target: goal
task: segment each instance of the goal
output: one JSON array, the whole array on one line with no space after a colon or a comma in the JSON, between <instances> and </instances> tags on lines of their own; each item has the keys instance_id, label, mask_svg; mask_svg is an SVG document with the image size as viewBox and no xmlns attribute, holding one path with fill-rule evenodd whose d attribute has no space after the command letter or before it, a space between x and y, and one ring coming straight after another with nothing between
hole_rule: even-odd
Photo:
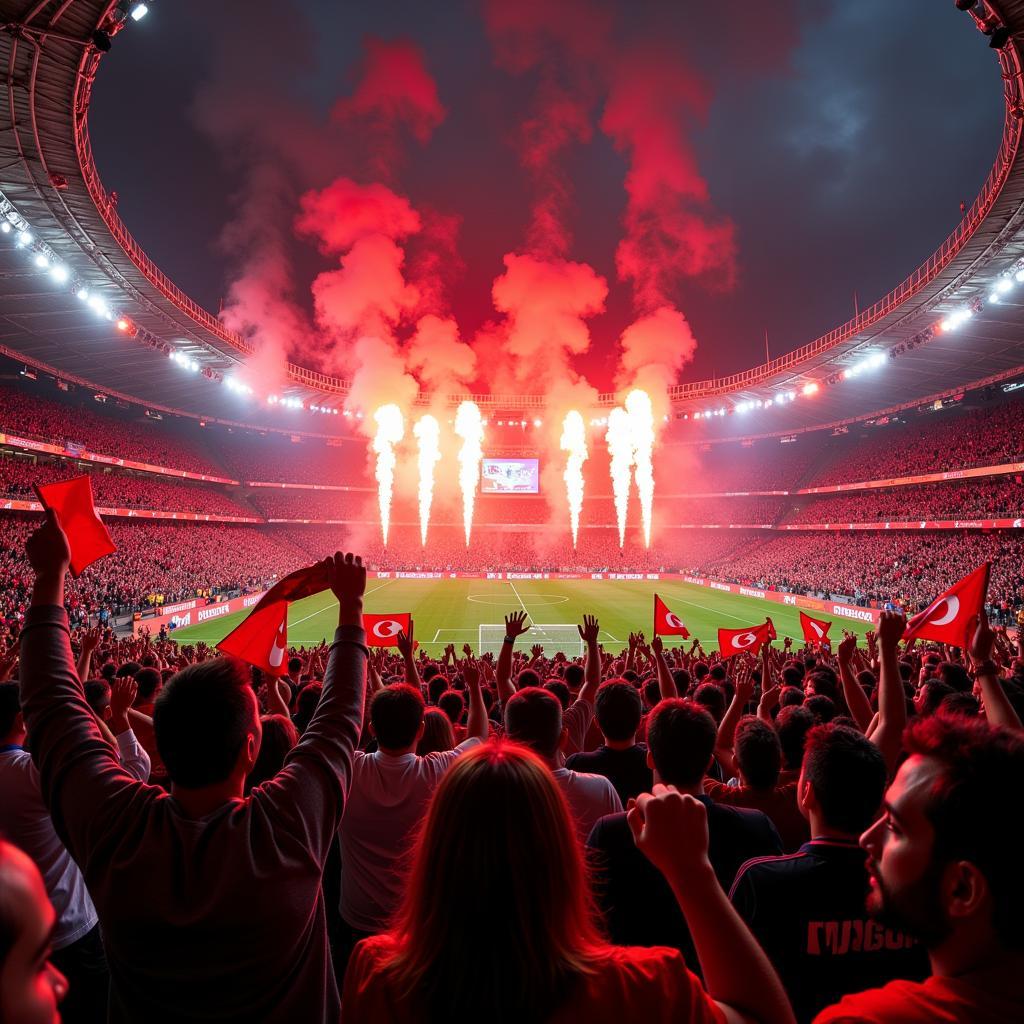
<instances>
[{"instance_id":1,"label":"goal","mask_svg":"<svg viewBox=\"0 0 1024 1024\"><path fill-rule=\"evenodd\" d=\"M576 625L534 623L517 640L517 648L522 651L528 651L533 645L538 644L544 647L545 655L549 656L560 651L570 657L582 656L584 652L584 645ZM480 624L478 628L478 651L480 655L491 653L496 657L500 652L505 634L505 624Z\"/></svg>"}]
</instances>

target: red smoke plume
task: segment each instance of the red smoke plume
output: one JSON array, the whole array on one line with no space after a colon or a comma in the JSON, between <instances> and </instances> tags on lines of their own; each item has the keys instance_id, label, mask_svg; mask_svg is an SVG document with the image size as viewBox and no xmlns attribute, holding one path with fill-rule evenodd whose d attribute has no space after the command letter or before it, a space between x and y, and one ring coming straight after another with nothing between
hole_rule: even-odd
<instances>
[{"instance_id":1,"label":"red smoke plume","mask_svg":"<svg viewBox=\"0 0 1024 1024\"><path fill-rule=\"evenodd\" d=\"M681 370L695 355L697 344L687 320L678 310L666 306L640 318L625 330L620 339L620 363L615 382L617 391L639 388L648 392L653 402L656 419L661 419L668 411L665 395L666 388L677 381Z\"/></svg>"}]
</instances>

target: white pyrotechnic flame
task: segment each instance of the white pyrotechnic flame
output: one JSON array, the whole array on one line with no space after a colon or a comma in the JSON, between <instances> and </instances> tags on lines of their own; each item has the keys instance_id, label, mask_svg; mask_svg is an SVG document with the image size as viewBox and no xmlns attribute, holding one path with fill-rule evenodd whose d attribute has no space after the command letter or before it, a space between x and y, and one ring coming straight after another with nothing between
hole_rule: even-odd
<instances>
[{"instance_id":1,"label":"white pyrotechnic flame","mask_svg":"<svg viewBox=\"0 0 1024 1024\"><path fill-rule=\"evenodd\" d=\"M480 464L482 457L483 425L480 411L475 402L463 401L458 407L454 426L455 432L463 441L458 456L460 466L459 477L463 498L464 526L467 548L470 540L476 492L480 482Z\"/></svg>"},{"instance_id":2,"label":"white pyrotechnic flame","mask_svg":"<svg viewBox=\"0 0 1024 1024\"><path fill-rule=\"evenodd\" d=\"M434 485L435 468L441 457L439 442L440 427L437 418L428 414L423 416L415 423L413 431L418 443L418 455L419 485L418 489L421 544L425 546L431 509Z\"/></svg>"},{"instance_id":3,"label":"white pyrotechnic flame","mask_svg":"<svg viewBox=\"0 0 1024 1024\"><path fill-rule=\"evenodd\" d=\"M574 410L567 413L563 421L563 430L560 441L560 448L567 453L566 465L563 475L566 486L573 544L576 548L580 516L584 493L583 463L588 459L588 453L584 420L580 413Z\"/></svg>"},{"instance_id":4,"label":"white pyrotechnic flame","mask_svg":"<svg viewBox=\"0 0 1024 1024\"><path fill-rule=\"evenodd\" d=\"M610 457L610 471L618 528L620 548L624 546L631 473L633 461L633 446L631 426L629 416L624 409L616 407L609 414L606 435L606 440Z\"/></svg>"},{"instance_id":5,"label":"white pyrotechnic flame","mask_svg":"<svg viewBox=\"0 0 1024 1024\"><path fill-rule=\"evenodd\" d=\"M389 528L396 460L394 446L401 441L404 435L404 421L400 408L394 404L387 404L378 408L373 415L378 428L373 441L373 449L376 454L376 463L375 474L378 484L378 492L383 542L387 545Z\"/></svg>"},{"instance_id":6,"label":"white pyrotechnic flame","mask_svg":"<svg viewBox=\"0 0 1024 1024\"><path fill-rule=\"evenodd\" d=\"M627 396L625 404L629 422L635 476L640 504L645 547L650 547L654 487L653 464L653 450L655 437L653 407L649 395L641 390L633 390Z\"/></svg>"}]
</instances>

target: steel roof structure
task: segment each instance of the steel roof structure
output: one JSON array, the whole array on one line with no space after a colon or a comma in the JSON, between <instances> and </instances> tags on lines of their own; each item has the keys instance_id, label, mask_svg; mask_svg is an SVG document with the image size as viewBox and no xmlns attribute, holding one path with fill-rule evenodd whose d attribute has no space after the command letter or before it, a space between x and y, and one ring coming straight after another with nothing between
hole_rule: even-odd
<instances>
[{"instance_id":1,"label":"steel roof structure","mask_svg":"<svg viewBox=\"0 0 1024 1024\"><path fill-rule=\"evenodd\" d=\"M0 0L0 64L6 73L0 112L0 223L30 226L34 247L70 270L71 286L38 269L24 251L0 238L0 353L21 358L39 368L167 410L252 421L255 410L215 384L254 351L249 341L230 331L186 295L151 261L117 214L115 199L104 189L93 160L88 131L89 98L104 55L126 18L125 7L109 0ZM1010 39L993 52L993 89L1001 89L1006 110L1002 139L987 181L955 230L905 281L849 322L769 363L723 378L680 384L669 391L678 416L756 403L818 385L813 397L752 410L738 422L734 416L708 417L699 431L706 437L793 430L864 415L905 402L1024 372L1024 305L1009 294L998 304L987 299L1000 275L1024 266L1024 75L1020 51L1024 35L1024 0L983 0L964 21L966 45L986 45L986 37L972 30L1006 26ZM349 382L291 364L289 394L320 406L338 405L350 393ZM80 288L129 318L149 344L129 340L75 297ZM534 394L474 396L485 409L543 410L545 399ZM859 365L869 353L885 353L885 369L843 379L843 369ZM973 307L976 314L956 330L934 333L933 326L952 312ZM327 425L303 415L302 427L315 430ZM191 373L166 357L178 352ZM269 411L254 418L267 423Z\"/></svg>"}]
</instances>

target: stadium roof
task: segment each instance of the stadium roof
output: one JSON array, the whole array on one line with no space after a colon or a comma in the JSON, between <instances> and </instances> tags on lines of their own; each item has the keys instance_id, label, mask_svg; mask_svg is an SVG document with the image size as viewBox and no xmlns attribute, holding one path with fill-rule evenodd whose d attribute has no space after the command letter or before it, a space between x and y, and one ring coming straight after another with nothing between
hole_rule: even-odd
<instances>
[{"instance_id":1,"label":"stadium roof","mask_svg":"<svg viewBox=\"0 0 1024 1024\"><path fill-rule=\"evenodd\" d=\"M92 84L123 18L111 0L70 0L60 5L36 4L1 26L0 51L11 130L0 132L0 211L11 225L10 239L27 223L33 241L22 247L0 238L0 351L52 369L71 379L134 397L146 404L241 419L252 416L243 399L217 386L252 349L179 290L151 261L117 215L116 198L105 191L92 160L87 121ZM989 0L964 20L965 45L985 45L985 38L972 30L972 21L1000 19L1012 33L993 66L993 89L1003 89L1006 113L1003 137L987 181L954 233L891 293L827 335L772 362L729 377L674 387L673 398L680 416L747 407L744 413L707 417L700 432L706 437L796 429L853 417L1015 373L1024 366L1024 306L1010 290L996 303L988 299L1001 275L1024 266L1024 156L1021 152L1024 82L1018 35L1024 40L1024 0ZM327 408L349 392L348 382L292 365L290 395ZM506 410L543 408L541 396L477 396L483 405ZM974 309L974 315L954 330L933 332L934 326L958 310ZM118 332L105 314L124 314L130 329ZM295 428L321 429L322 421L302 415ZM75 296L85 290L100 313Z\"/></svg>"}]
</instances>

